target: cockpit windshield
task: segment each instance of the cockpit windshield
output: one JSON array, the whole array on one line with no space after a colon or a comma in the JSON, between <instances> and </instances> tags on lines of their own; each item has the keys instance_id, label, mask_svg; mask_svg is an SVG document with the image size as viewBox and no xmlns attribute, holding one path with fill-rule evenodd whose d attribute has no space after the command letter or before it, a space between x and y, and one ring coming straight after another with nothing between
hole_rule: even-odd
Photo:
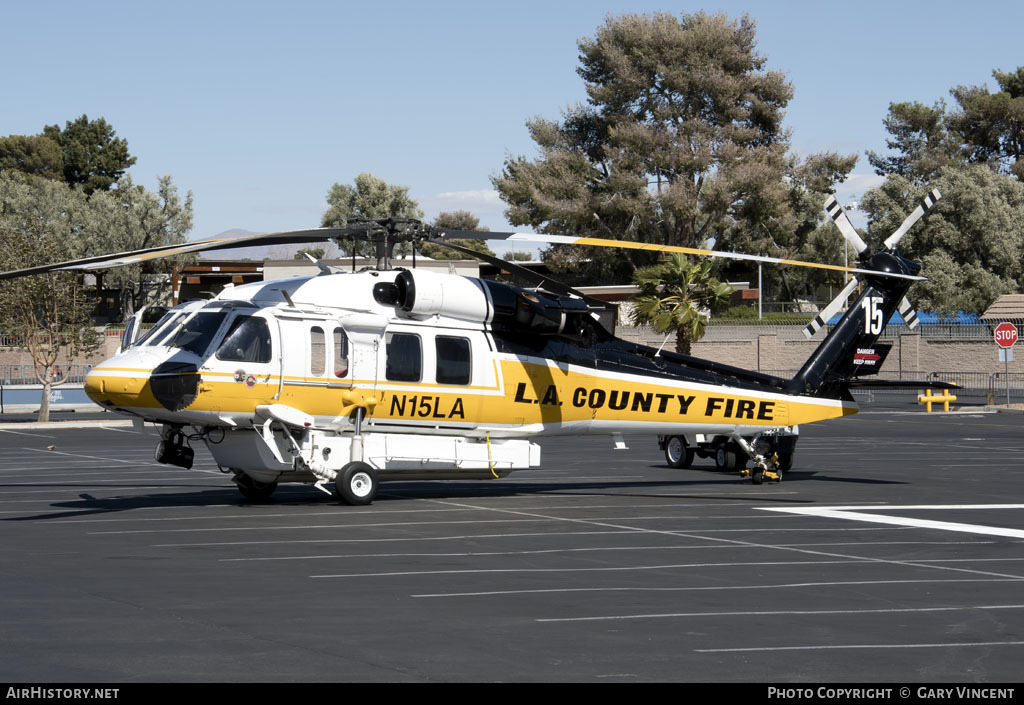
<instances>
[{"instance_id":1,"label":"cockpit windshield","mask_svg":"<svg viewBox=\"0 0 1024 705\"><path fill-rule=\"evenodd\" d=\"M221 301L203 302L194 301L181 304L166 313L134 346L166 346L186 350L200 356L206 352L224 321L232 312L240 309L247 311L256 310L255 306L247 302L225 302ZM250 341L241 341L252 344L252 338L256 338L256 349L251 353L261 358L267 354L262 348L265 340L269 345L269 331L262 335L263 331L254 332L251 326L242 326L248 329ZM237 316L228 334L229 338L242 322L243 316Z\"/></svg>"},{"instance_id":2,"label":"cockpit windshield","mask_svg":"<svg viewBox=\"0 0 1024 705\"><path fill-rule=\"evenodd\" d=\"M173 310L168 312L148 331L132 346L151 345L156 345L160 339L164 338L175 326L176 322L180 322L181 318L186 315L184 312Z\"/></svg>"}]
</instances>

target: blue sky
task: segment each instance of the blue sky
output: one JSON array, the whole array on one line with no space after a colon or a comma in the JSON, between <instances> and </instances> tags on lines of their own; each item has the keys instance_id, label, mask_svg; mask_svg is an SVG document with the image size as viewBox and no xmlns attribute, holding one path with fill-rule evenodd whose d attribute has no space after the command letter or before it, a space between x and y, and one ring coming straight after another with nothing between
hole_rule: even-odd
<instances>
[{"instance_id":1,"label":"blue sky","mask_svg":"<svg viewBox=\"0 0 1024 705\"><path fill-rule=\"evenodd\" d=\"M875 183L864 150L885 151L883 120L890 102L917 100L931 105L957 85L994 84L990 72L1024 66L1020 40L1024 3L984 1L738 2L689 3L586 0L518 0L514 3L379 0L375 2L182 0L172 3L106 1L0 0L5 30L0 55L6 78L0 96L0 134L35 134L83 114L108 120L139 160L130 171L136 182L155 189L157 175L170 174L180 189L194 192L196 216L192 239L210 237L235 227L258 232L318 226L333 182L349 183L362 171L408 187L430 219L443 210L470 209L492 230L509 229L488 178L499 171L507 155L536 155L523 123L534 115L557 119L565 107L586 99L578 67L577 39L592 35L610 13L723 11L735 18L746 12L757 22L758 45L770 69L785 72L796 91L786 116L794 150L803 154L826 149L861 155L857 169L839 195L848 201Z\"/></svg>"}]
</instances>

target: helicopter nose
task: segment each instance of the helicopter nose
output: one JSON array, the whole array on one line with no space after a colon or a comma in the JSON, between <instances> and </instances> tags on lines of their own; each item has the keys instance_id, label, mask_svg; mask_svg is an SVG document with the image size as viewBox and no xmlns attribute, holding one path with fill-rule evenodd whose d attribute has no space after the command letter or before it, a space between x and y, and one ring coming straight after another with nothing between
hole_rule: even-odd
<instances>
[{"instance_id":1,"label":"helicopter nose","mask_svg":"<svg viewBox=\"0 0 1024 705\"><path fill-rule=\"evenodd\" d=\"M194 402L199 392L200 377L197 359L182 359L180 352L171 359L166 359L167 353L159 354L149 351L130 350L98 365L87 375L84 385L86 393L94 402L108 408L157 410L161 407L170 411L180 411Z\"/></svg>"},{"instance_id":2,"label":"helicopter nose","mask_svg":"<svg viewBox=\"0 0 1024 705\"><path fill-rule=\"evenodd\" d=\"M169 360L157 366L150 375L149 382L150 390L157 401L165 408L173 412L186 408L194 402L198 394L200 378L198 367L193 362Z\"/></svg>"},{"instance_id":3,"label":"helicopter nose","mask_svg":"<svg viewBox=\"0 0 1024 705\"><path fill-rule=\"evenodd\" d=\"M146 391L148 378L151 368L146 362L135 359L128 360L118 359L111 359L96 366L88 373L84 381L84 390L89 398L96 403L107 408L124 408L145 405L145 397L149 397Z\"/></svg>"}]
</instances>

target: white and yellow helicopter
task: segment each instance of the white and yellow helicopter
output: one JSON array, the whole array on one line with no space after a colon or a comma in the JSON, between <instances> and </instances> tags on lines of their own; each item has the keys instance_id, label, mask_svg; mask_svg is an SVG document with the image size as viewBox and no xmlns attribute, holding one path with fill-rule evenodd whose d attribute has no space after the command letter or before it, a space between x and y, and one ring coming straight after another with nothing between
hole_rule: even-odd
<instances>
[{"instance_id":1,"label":"white and yellow helicopter","mask_svg":"<svg viewBox=\"0 0 1024 705\"><path fill-rule=\"evenodd\" d=\"M919 266L897 254L896 242L939 196L934 191L877 253L870 255L841 209L830 211L846 238L856 237L861 266L848 268L713 251L605 240L508 233L445 231L411 220L352 220L343 228L304 230L189 243L65 262L0 274L2 280L56 270L94 270L195 251L364 237L377 244L377 269L338 273L322 265L320 274L228 287L211 300L186 302L170 310L143 336L133 320L118 354L91 369L84 385L90 398L104 408L163 426L156 460L188 469L194 460L190 441L201 440L248 500L266 499L281 482L332 483L343 502L362 506L373 501L380 481L403 479L474 479L505 476L513 470L540 466L540 447L533 441L543 435L647 433L666 438L669 463L684 468L693 458L694 433L727 440L730 450L750 457L754 482L782 478L779 459L793 452L777 429L856 413L849 387L862 383L875 355L867 355L918 274ZM832 316L860 280L863 292L793 378L785 379L627 342L614 337L599 321L607 305L501 259L482 258L534 280L532 289L488 280L390 266L394 244L427 239L461 249L445 239L470 237L627 247L839 269L856 277L820 317Z\"/></svg>"}]
</instances>

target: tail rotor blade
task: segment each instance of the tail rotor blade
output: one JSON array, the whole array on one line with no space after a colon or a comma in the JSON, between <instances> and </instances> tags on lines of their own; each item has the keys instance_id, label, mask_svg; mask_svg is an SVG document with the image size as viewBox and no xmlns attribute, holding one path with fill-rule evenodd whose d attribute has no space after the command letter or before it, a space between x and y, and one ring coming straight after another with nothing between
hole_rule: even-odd
<instances>
[{"instance_id":1,"label":"tail rotor blade","mask_svg":"<svg viewBox=\"0 0 1024 705\"><path fill-rule=\"evenodd\" d=\"M805 328L803 332L807 338L811 338L819 330L823 327L830 318L840 311L847 298L854 292L858 284L858 279L851 279L844 288Z\"/></svg>"},{"instance_id":2,"label":"tail rotor blade","mask_svg":"<svg viewBox=\"0 0 1024 705\"><path fill-rule=\"evenodd\" d=\"M905 296L901 301L898 307L898 311L909 329L914 329L919 323L919 319L909 300Z\"/></svg>"},{"instance_id":3,"label":"tail rotor blade","mask_svg":"<svg viewBox=\"0 0 1024 705\"><path fill-rule=\"evenodd\" d=\"M930 210L941 197L941 195L937 189L934 189L928 193L918 206L905 220L898 229L889 236L884 242L884 246L889 249L892 249L909 229L926 213Z\"/></svg>"},{"instance_id":4,"label":"tail rotor blade","mask_svg":"<svg viewBox=\"0 0 1024 705\"><path fill-rule=\"evenodd\" d=\"M825 203L825 209L844 237L854 248L858 254L867 249L867 245L859 235L847 215L844 209L834 196L829 196Z\"/></svg>"}]
</instances>

